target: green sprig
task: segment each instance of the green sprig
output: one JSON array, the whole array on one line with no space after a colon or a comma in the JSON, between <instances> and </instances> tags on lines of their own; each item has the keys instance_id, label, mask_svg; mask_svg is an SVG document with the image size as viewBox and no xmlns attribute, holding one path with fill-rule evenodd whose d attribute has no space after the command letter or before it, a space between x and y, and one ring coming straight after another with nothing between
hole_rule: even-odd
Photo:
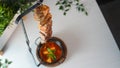
<instances>
[{"instance_id":1,"label":"green sprig","mask_svg":"<svg viewBox=\"0 0 120 68\"><path fill-rule=\"evenodd\" d=\"M13 62L11 61L10 61L7 59L4 60L0 59L0 68L8 68L8 66Z\"/></svg>"},{"instance_id":2,"label":"green sprig","mask_svg":"<svg viewBox=\"0 0 120 68\"><path fill-rule=\"evenodd\" d=\"M52 58L52 60L56 60L56 58L55 53L54 55L55 50L51 50L50 48L47 48L48 53L49 51L48 57Z\"/></svg>"},{"instance_id":3,"label":"green sprig","mask_svg":"<svg viewBox=\"0 0 120 68\"><path fill-rule=\"evenodd\" d=\"M73 5L75 6L77 10L82 12L86 14L87 16L88 14L88 13L85 9L84 5L81 3L80 4L80 0L58 0L56 3L57 6L59 6L59 10L63 11L63 15L66 15L69 10L70 10Z\"/></svg>"}]
</instances>

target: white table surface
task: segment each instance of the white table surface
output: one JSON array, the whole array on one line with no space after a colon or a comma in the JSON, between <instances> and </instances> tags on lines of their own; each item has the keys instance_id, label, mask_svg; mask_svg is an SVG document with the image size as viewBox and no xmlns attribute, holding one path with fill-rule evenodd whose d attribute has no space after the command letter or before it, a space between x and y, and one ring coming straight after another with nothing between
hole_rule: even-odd
<instances>
[{"instance_id":1,"label":"white table surface","mask_svg":"<svg viewBox=\"0 0 120 68\"><path fill-rule=\"evenodd\" d=\"M89 14L88 16L87 16L80 12L77 12L75 8L72 8L72 10L70 10L66 16L63 16L61 11L58 10L58 6L55 6L55 1L53 0L44 0L47 2L43 2L48 5L49 5L51 10L50 10L53 16L53 36L56 36L60 38L66 43L68 51L67 58L64 63L54 68L74 68L72 67L79 68L120 68L120 53L115 41L101 12L95 0L82 0ZM16 30L13 34L9 41L8 40L7 46L4 53L3 58L8 58L8 59L13 61L13 63L8 67L11 68L37 68L34 63L29 52L28 51L27 46L25 42L25 39L23 31L21 26L20 23L18 27ZM31 13L27 15L27 19L25 20L25 24L30 40L32 40L31 43L33 43L35 38L36 38L39 36L39 32L37 27L37 23L34 20L32 16L33 16L33 13ZM46 68L46 67L42 65L38 68Z\"/></svg>"}]
</instances>

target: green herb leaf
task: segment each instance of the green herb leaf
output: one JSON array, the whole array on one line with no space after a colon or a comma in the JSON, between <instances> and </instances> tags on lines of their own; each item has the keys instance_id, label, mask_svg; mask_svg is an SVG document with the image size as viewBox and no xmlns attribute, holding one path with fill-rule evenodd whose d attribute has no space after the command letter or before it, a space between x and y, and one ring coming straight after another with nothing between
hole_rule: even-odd
<instances>
[{"instance_id":1,"label":"green herb leaf","mask_svg":"<svg viewBox=\"0 0 120 68\"><path fill-rule=\"evenodd\" d=\"M59 7L60 10L64 10L64 7L62 6Z\"/></svg>"},{"instance_id":2,"label":"green herb leaf","mask_svg":"<svg viewBox=\"0 0 120 68\"><path fill-rule=\"evenodd\" d=\"M57 5L61 4L60 3L59 0L56 4Z\"/></svg>"},{"instance_id":3,"label":"green herb leaf","mask_svg":"<svg viewBox=\"0 0 120 68\"><path fill-rule=\"evenodd\" d=\"M89 13L85 12L86 15L89 15L87 14Z\"/></svg>"},{"instance_id":4,"label":"green herb leaf","mask_svg":"<svg viewBox=\"0 0 120 68\"><path fill-rule=\"evenodd\" d=\"M55 50L51 50L50 48L47 48L48 53L49 51L48 57L52 58L52 60L56 60L56 58L55 53L54 55Z\"/></svg>"},{"instance_id":5,"label":"green herb leaf","mask_svg":"<svg viewBox=\"0 0 120 68\"><path fill-rule=\"evenodd\" d=\"M52 50L49 48L47 48L47 51L50 53L52 53Z\"/></svg>"},{"instance_id":6,"label":"green herb leaf","mask_svg":"<svg viewBox=\"0 0 120 68\"><path fill-rule=\"evenodd\" d=\"M81 8L82 13L84 11L86 10L83 8Z\"/></svg>"},{"instance_id":7,"label":"green herb leaf","mask_svg":"<svg viewBox=\"0 0 120 68\"><path fill-rule=\"evenodd\" d=\"M76 3L77 7L79 4L80 3Z\"/></svg>"},{"instance_id":8,"label":"green herb leaf","mask_svg":"<svg viewBox=\"0 0 120 68\"><path fill-rule=\"evenodd\" d=\"M69 4L67 5L65 6L67 7L71 7L71 5Z\"/></svg>"},{"instance_id":9,"label":"green herb leaf","mask_svg":"<svg viewBox=\"0 0 120 68\"><path fill-rule=\"evenodd\" d=\"M1 68L2 64L0 61L0 66Z\"/></svg>"},{"instance_id":10,"label":"green herb leaf","mask_svg":"<svg viewBox=\"0 0 120 68\"><path fill-rule=\"evenodd\" d=\"M5 59L5 63L8 63L8 61L9 60Z\"/></svg>"},{"instance_id":11,"label":"green herb leaf","mask_svg":"<svg viewBox=\"0 0 120 68\"><path fill-rule=\"evenodd\" d=\"M65 10L66 12L70 10L68 9Z\"/></svg>"},{"instance_id":12,"label":"green herb leaf","mask_svg":"<svg viewBox=\"0 0 120 68\"><path fill-rule=\"evenodd\" d=\"M69 4L72 4L74 2L70 1Z\"/></svg>"},{"instance_id":13,"label":"green herb leaf","mask_svg":"<svg viewBox=\"0 0 120 68\"><path fill-rule=\"evenodd\" d=\"M52 60L56 60L56 56L52 54L48 54L48 57L52 58Z\"/></svg>"},{"instance_id":14,"label":"green herb leaf","mask_svg":"<svg viewBox=\"0 0 120 68\"><path fill-rule=\"evenodd\" d=\"M66 12L62 13L65 15L66 15Z\"/></svg>"},{"instance_id":15,"label":"green herb leaf","mask_svg":"<svg viewBox=\"0 0 120 68\"><path fill-rule=\"evenodd\" d=\"M12 62L13 61L9 61L8 64L11 64Z\"/></svg>"},{"instance_id":16,"label":"green herb leaf","mask_svg":"<svg viewBox=\"0 0 120 68\"><path fill-rule=\"evenodd\" d=\"M83 7L83 4L79 5Z\"/></svg>"},{"instance_id":17,"label":"green herb leaf","mask_svg":"<svg viewBox=\"0 0 120 68\"><path fill-rule=\"evenodd\" d=\"M65 0L61 3L63 4L67 4L66 0Z\"/></svg>"},{"instance_id":18,"label":"green herb leaf","mask_svg":"<svg viewBox=\"0 0 120 68\"><path fill-rule=\"evenodd\" d=\"M78 11L80 11L82 9L79 7L77 7Z\"/></svg>"}]
</instances>

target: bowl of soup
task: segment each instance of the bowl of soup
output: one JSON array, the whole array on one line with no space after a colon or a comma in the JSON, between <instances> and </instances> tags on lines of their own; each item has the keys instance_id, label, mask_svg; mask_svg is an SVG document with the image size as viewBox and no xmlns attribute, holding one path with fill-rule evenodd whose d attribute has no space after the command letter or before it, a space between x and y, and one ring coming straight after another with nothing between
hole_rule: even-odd
<instances>
[{"instance_id":1,"label":"bowl of soup","mask_svg":"<svg viewBox=\"0 0 120 68\"><path fill-rule=\"evenodd\" d=\"M48 66L56 66L64 62L65 59L67 54L67 49L65 43L60 39L56 37L54 37L50 38L46 43L41 44L41 43L37 46L36 53L38 59L41 64Z\"/></svg>"}]
</instances>

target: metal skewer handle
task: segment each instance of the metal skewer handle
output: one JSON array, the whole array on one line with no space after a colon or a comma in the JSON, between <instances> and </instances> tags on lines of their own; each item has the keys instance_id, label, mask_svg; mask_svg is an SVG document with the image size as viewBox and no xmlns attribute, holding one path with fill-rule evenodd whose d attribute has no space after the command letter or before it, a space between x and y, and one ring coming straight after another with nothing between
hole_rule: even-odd
<instances>
[{"instance_id":1,"label":"metal skewer handle","mask_svg":"<svg viewBox=\"0 0 120 68\"><path fill-rule=\"evenodd\" d=\"M43 0L38 0L36 4L35 4L31 7L29 8L20 15L18 16L15 22L17 25L21 19L21 22L20 22L22 25L25 36L26 42L27 45L30 53L31 54L34 61L37 67L39 67L41 65L41 61L39 64L36 63L34 55L33 56L32 50L30 46L30 42L26 31L22 17L29 13L30 12L37 7L42 4Z\"/></svg>"},{"instance_id":2,"label":"metal skewer handle","mask_svg":"<svg viewBox=\"0 0 120 68\"><path fill-rule=\"evenodd\" d=\"M42 64L41 63L37 64L37 63L34 56L32 52L32 50L30 46L30 41L29 41L27 33L25 27L23 20L22 18L21 21L21 22L25 36L26 42L27 45L30 53L34 61L36 66L38 67Z\"/></svg>"}]
</instances>

